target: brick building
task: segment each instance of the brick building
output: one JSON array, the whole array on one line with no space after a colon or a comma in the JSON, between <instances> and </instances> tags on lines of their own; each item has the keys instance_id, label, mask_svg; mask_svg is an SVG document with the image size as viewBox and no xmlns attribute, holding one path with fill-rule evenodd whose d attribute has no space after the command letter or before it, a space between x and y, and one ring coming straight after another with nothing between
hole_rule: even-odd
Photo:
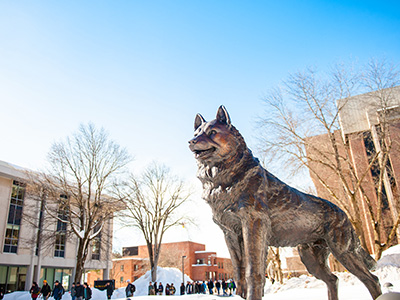
<instances>
[{"instance_id":1,"label":"brick building","mask_svg":"<svg viewBox=\"0 0 400 300\"><path fill-rule=\"evenodd\" d=\"M233 274L233 267L230 259L218 257L216 252L210 251L206 251L206 245L189 241L183 241L185 242L167 243L161 244L161 253L158 266L163 267L174 267L182 270L182 262L184 266L184 273L194 280L227 279L232 278ZM150 268L148 257L147 245L140 245L142 246L126 247L123 248L123 258L113 259L112 279L115 279L116 287L121 287L126 285L126 280L134 281L147 272Z\"/></svg>"},{"instance_id":2,"label":"brick building","mask_svg":"<svg viewBox=\"0 0 400 300\"><path fill-rule=\"evenodd\" d=\"M400 86L390 89L356 96L345 99L339 100L338 104L341 108L339 113L340 129L334 133L337 140L344 140L345 144L337 143L339 153L342 158L346 157L353 162L354 170L349 169L343 161L342 173L346 178L350 177L350 172L355 172L359 178L365 175L362 185L366 195L370 199L373 212L381 208L383 214L382 223L384 234L387 234L397 218L400 211L399 191L400 175ZM388 129L390 136L385 137L392 143L392 147L384 176L382 204L379 208L376 182L379 175L378 168L373 167L367 172L371 159L381 148L382 142L378 137L382 123L389 124ZM319 164L310 162L317 174L310 172L313 181L319 196L338 204L337 202L317 178L316 174L322 177L325 181L337 194L342 201L348 199L341 184L332 170ZM334 159L332 148L328 135L311 136L307 150L307 155L315 160L327 161L329 159ZM366 199L361 195L357 197L358 205L362 219L362 227L365 235L366 245L370 253L374 253L374 238L372 224L368 211ZM394 243L398 244L400 236L398 229ZM386 101L382 107L382 101ZM383 236L382 241L387 237Z\"/></svg>"}]
</instances>

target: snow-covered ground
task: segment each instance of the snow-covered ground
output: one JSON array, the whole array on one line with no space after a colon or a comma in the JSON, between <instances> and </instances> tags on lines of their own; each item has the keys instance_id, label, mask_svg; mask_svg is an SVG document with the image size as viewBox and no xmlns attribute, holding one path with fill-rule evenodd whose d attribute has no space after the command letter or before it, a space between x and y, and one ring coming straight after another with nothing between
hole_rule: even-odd
<instances>
[{"instance_id":1,"label":"snow-covered ground","mask_svg":"<svg viewBox=\"0 0 400 300\"><path fill-rule=\"evenodd\" d=\"M290 299L303 300L318 300L327 299L327 291L326 286L323 282L312 277L303 275L298 278L292 278L285 281L282 285L276 283L272 285L268 282L265 287L265 295L263 300L286 300ZM157 278L158 282L162 282L165 288L166 283L174 283L177 291L177 296L147 296L147 289L150 279L150 271L134 282L136 288L136 292L133 298L137 298L141 300L149 300L162 299L166 297L166 300L186 299L193 300L215 300L219 298L215 295L191 295L179 296L179 289L182 279L182 274L180 270L171 268L158 268ZM388 282L393 283L393 291L400 292L400 245L397 245L384 252L382 258L378 263L378 267L374 274L378 276L382 285ZM339 299L344 300L367 300L372 299L364 285L356 278L351 274L345 272L336 274L339 278ZM31 300L30 296L28 292L16 292L5 295L4 300ZM106 292L93 289L93 300L107 300ZM124 287L113 292L112 299L125 299ZM70 300L71 296L67 293L63 296L62 300ZM238 300L243 298L237 296L233 296L228 298ZM191 280L185 274L185 281Z\"/></svg>"}]
</instances>

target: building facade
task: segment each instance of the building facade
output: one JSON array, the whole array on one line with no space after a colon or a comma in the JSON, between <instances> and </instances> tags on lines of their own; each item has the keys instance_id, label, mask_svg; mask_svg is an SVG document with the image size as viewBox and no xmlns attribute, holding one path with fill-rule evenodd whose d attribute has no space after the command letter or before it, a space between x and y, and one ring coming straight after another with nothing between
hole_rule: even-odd
<instances>
[{"instance_id":1,"label":"building facade","mask_svg":"<svg viewBox=\"0 0 400 300\"><path fill-rule=\"evenodd\" d=\"M6 292L29 290L33 280L41 286L45 278L52 287L54 280L61 282L65 289L69 289L74 275L77 251L77 240L75 236L68 234L68 224L49 216L42 216L47 213L43 208L43 204L30 190L26 173L24 169L5 162L0 161L0 204L3 208L0 212L0 285ZM112 264L111 260L112 238L112 219L103 228L102 233L92 244L90 248L87 261L84 269L102 270L103 278L108 279ZM58 219L65 219L65 212L61 206L58 210ZM41 243L39 243L39 231L46 232Z\"/></svg>"},{"instance_id":2,"label":"building facade","mask_svg":"<svg viewBox=\"0 0 400 300\"><path fill-rule=\"evenodd\" d=\"M189 241L170 243L163 243L161 246L161 253L158 266L163 267L174 267L180 269L184 268L184 273L190 277L193 281L202 281L211 279L216 280L228 279L233 277L233 269L231 261L229 258L218 257L216 252L210 251L206 251L206 245ZM116 287L121 287L126 285L126 280L134 281L147 272L150 268L148 257L147 245L140 245L142 246L126 247L123 248L123 257L118 259L113 259L113 265L112 278L115 279Z\"/></svg>"},{"instance_id":3,"label":"building facade","mask_svg":"<svg viewBox=\"0 0 400 300\"><path fill-rule=\"evenodd\" d=\"M399 188L400 178L400 86L376 92L360 95L338 101L339 111L340 130L336 131L334 135L335 139L345 141L345 143L337 143L339 156L348 158L352 162L353 170L344 163L341 173L345 178L350 178L352 171L359 178L363 178L362 187L365 193L357 195L358 206L362 217L362 230L365 236L366 246L371 254L375 254L373 226L368 210L371 209L375 212L382 210L382 241L387 237L400 212L400 192ZM344 202L348 199L340 182L334 172L321 164L311 163L316 173L309 172L319 196L340 205L337 200L326 189L316 175L323 177L326 185L330 186L336 193L337 198ZM328 134L310 137L306 155L313 157L315 161L326 161L334 158L331 144ZM383 176L382 201L380 205L378 201L378 188L377 184L380 173L379 168L372 165L372 159L383 147L382 143L391 144L391 149ZM393 242L397 245L400 241L399 229ZM382 128L385 128L386 137L382 139ZM368 208L365 196L371 202Z\"/></svg>"}]
</instances>

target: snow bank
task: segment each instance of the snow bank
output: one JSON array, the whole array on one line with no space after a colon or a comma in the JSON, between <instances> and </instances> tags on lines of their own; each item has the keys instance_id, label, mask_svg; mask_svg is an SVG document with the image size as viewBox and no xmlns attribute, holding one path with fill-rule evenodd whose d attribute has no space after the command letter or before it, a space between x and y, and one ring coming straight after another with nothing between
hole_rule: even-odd
<instances>
[{"instance_id":1,"label":"snow bank","mask_svg":"<svg viewBox=\"0 0 400 300\"><path fill-rule=\"evenodd\" d=\"M377 270L373 272L380 280L382 286L387 282L393 283L393 291L400 292L400 245L396 245L383 252L382 258L378 262ZM265 295L270 294L275 294L295 290L299 293L302 293L301 290L310 289L322 289L326 291L326 286L324 282L315 278L316 277L303 275L299 277L287 280L282 284L276 283L272 285L268 280L265 289ZM347 290L347 287L353 287L358 290L362 291L360 295L365 291L367 291L364 285L353 274L346 272L335 272L335 274L339 279L339 293L343 290Z\"/></svg>"},{"instance_id":2,"label":"snow bank","mask_svg":"<svg viewBox=\"0 0 400 300\"><path fill-rule=\"evenodd\" d=\"M173 268L165 268L157 267L157 286L161 282L164 287L164 294L165 292L165 287L167 283L169 284L173 283L176 289L176 295L180 295L180 286L182 282L182 273L179 269ZM143 296L148 295L148 287L151 280L151 272L149 271L144 275L140 277L140 278L133 282L136 288L135 296ZM185 274L185 283L188 281L193 281ZM123 293L123 298L125 295Z\"/></svg>"},{"instance_id":3,"label":"snow bank","mask_svg":"<svg viewBox=\"0 0 400 300\"><path fill-rule=\"evenodd\" d=\"M396 246L391 247L383 252L381 259L378 262L378 268L386 266L394 266L400 268L400 245L396 245Z\"/></svg>"},{"instance_id":4,"label":"snow bank","mask_svg":"<svg viewBox=\"0 0 400 300\"><path fill-rule=\"evenodd\" d=\"M327 291L325 283L311 276L302 275L298 278L292 278L285 281L283 285L276 283L273 285L267 280L264 300L285 300L289 299L304 300L316 300L327 299ZM150 271L134 282L136 288L135 297L140 296L140 300L153 300L157 299L176 300L180 299L199 300L216 300L216 295L191 295L179 296L179 288L182 278L182 274L180 270L173 268L163 268L159 267L157 274L157 283L162 282L165 289L166 283L173 283L177 291L176 296L147 296L148 286L151 279ZM378 276L382 286L387 282L393 283L393 291L400 292L400 255L400 244L387 250L383 253L382 258L378 263L378 267L374 274ZM335 273L339 280L339 299L354 300L360 300L371 299L367 289L356 277L346 271L339 273ZM30 296L28 292L15 292L5 295L4 300L31 300ZM93 300L107 300L106 292L93 289ZM125 299L125 288L121 288L114 291L112 299ZM70 300L71 298L69 293L65 293L62 300ZM229 297L229 299L241 300L239 296ZM189 277L185 275L185 281L192 281Z\"/></svg>"}]
</instances>

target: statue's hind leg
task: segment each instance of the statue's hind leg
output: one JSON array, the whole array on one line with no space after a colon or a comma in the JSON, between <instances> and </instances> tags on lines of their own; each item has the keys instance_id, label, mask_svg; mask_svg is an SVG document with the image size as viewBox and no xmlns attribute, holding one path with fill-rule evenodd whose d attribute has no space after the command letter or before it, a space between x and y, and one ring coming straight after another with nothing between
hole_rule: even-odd
<instances>
[{"instance_id":1,"label":"statue's hind leg","mask_svg":"<svg viewBox=\"0 0 400 300\"><path fill-rule=\"evenodd\" d=\"M337 288L338 284L338 278L331 272L327 263L327 259L330 252L325 242L324 241L320 241L312 244L302 244L298 246L298 250L302 261L306 267L309 272L317 278L325 282L327 286L328 290L328 300L338 300L338 292Z\"/></svg>"},{"instance_id":2,"label":"statue's hind leg","mask_svg":"<svg viewBox=\"0 0 400 300\"><path fill-rule=\"evenodd\" d=\"M350 239L346 243L342 243L340 238L344 235L343 231L339 231L339 233L335 236L335 240L327 242L332 253L336 258L348 271L356 276L367 288L374 300L382 294L379 279L369 271L369 267L373 267L373 260L365 250L361 246L357 237L353 231L350 235L346 237Z\"/></svg>"}]
</instances>

